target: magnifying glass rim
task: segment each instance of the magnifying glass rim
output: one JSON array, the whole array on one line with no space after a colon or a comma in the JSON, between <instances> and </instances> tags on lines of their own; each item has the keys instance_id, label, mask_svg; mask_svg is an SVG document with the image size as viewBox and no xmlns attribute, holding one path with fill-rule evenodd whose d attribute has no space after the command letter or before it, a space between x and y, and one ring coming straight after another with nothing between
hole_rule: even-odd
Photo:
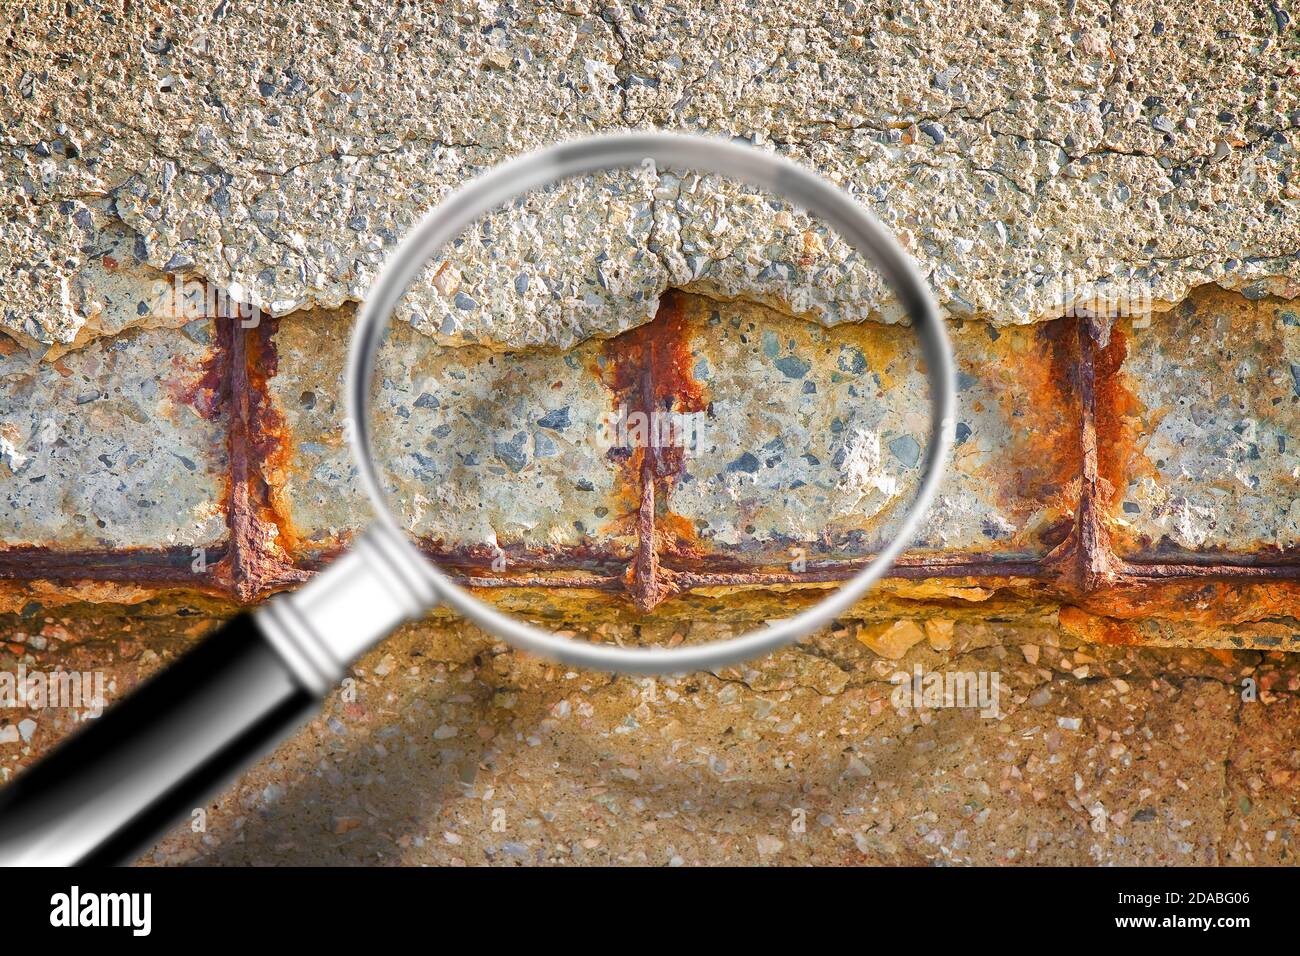
<instances>
[{"instance_id":1,"label":"magnifying glass rim","mask_svg":"<svg viewBox=\"0 0 1300 956\"><path fill-rule=\"evenodd\" d=\"M427 213L393 253L360 308L348 360L346 390L350 442L362 482L376 509L377 521L389 528L412 572L426 580L441 601L477 625L518 648L570 664L614 671L651 674L713 670L770 652L827 625L854 604L908 546L937 491L954 439L956 396L954 362L948 338L933 298L913 262L870 212L846 192L799 164L751 146L709 136L652 131L598 135L557 144L516 158L473 179ZM454 583L423 555L391 514L372 456L369 410L375 357L394 309L420 271L453 239L480 216L533 189L589 172L641 166L649 159L659 168L672 167L705 171L763 187L827 222L854 248L874 263L905 307L923 348L931 397L931 429L920 486L896 536L859 573L818 604L790 618L734 638L678 648L628 648L572 640L524 623L485 604Z\"/></svg>"}]
</instances>

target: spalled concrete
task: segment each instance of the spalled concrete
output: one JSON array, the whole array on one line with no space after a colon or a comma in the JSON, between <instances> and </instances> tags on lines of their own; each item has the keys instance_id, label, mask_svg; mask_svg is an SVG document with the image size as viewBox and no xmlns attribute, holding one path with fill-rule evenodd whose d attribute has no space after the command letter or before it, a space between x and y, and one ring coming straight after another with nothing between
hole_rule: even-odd
<instances>
[{"instance_id":1,"label":"spalled concrete","mask_svg":"<svg viewBox=\"0 0 1300 956\"><path fill-rule=\"evenodd\" d=\"M1285 4L1110 2L598 2L401 4L36 1L0 9L0 210L0 610L0 666L101 671L111 700L233 612L199 590L247 601L299 580L368 519L348 453L340 377L354 306L417 218L468 177L532 148L588 132L656 127L730 136L810 165L864 203L915 257L943 310L960 367L957 444L946 482L908 561L835 627L783 652L726 672L658 680L607 679L516 654L444 613L404 630L365 659L322 715L148 856L155 863L1292 863L1297 822L1297 629L1300 232L1298 33ZM722 638L808 606L838 579L784 580L792 546L813 564L868 555L891 530L925 446L924 372L891 295L831 230L771 197L687 171L644 166L539 193L484 220L433 261L402 303L377 384L378 437L414 531L503 608L585 640L670 645ZM595 422L632 400L705 414L706 455L654 457L597 443ZM894 675L931 672L1001 676L1001 713L894 706ZM0 710L0 783L83 719L76 707ZM165 584L131 576L147 557L223 548L220 582L168 564ZM653 552L665 585L700 579L648 613L629 597ZM678 309L672 356L635 343L655 315ZM497 586L522 567L528 587Z\"/></svg>"},{"instance_id":2,"label":"spalled concrete","mask_svg":"<svg viewBox=\"0 0 1300 956\"><path fill-rule=\"evenodd\" d=\"M213 321L197 320L179 329L144 329L93 342L52 363L11 344L0 360L0 487L0 535L6 547L33 545L67 550L213 546L226 536L225 500L227 484L224 408L215 393Z\"/></svg>"},{"instance_id":3,"label":"spalled concrete","mask_svg":"<svg viewBox=\"0 0 1300 956\"><path fill-rule=\"evenodd\" d=\"M1109 432L1102 447L1103 464L1114 483L1111 504L1112 535L1123 552L1148 557L1286 550L1300 547L1300 319L1290 303L1270 298L1254 299L1208 290L1190 297L1171 314L1137 326L1120 327L1113 351L1125 355L1107 392Z\"/></svg>"}]
</instances>

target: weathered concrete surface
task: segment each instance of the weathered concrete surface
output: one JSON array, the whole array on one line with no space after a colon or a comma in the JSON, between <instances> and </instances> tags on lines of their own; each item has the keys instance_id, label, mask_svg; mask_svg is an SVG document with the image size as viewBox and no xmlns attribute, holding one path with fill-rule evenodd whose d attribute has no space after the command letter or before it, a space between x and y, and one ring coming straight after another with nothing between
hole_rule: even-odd
<instances>
[{"instance_id":1,"label":"weathered concrete surface","mask_svg":"<svg viewBox=\"0 0 1300 956\"><path fill-rule=\"evenodd\" d=\"M656 195L661 185L653 169L602 173L577 179L558 187L532 192L472 225L444 254L426 268L418 286L402 301L398 316L445 341L569 347L593 334L613 334L655 315L659 293L672 283L660 251L673 237L657 235Z\"/></svg>"},{"instance_id":2,"label":"weathered concrete surface","mask_svg":"<svg viewBox=\"0 0 1300 956\"><path fill-rule=\"evenodd\" d=\"M1108 373L1102 391L1099 426L1103 434L1099 458L1110 489L1109 514L1112 540L1122 554L1151 558L1229 552L1257 555L1300 547L1300 317L1289 303L1271 298L1253 299L1207 289L1189 298L1172 312L1135 328L1131 323L1116 328L1104 361Z\"/></svg>"},{"instance_id":3,"label":"weathered concrete surface","mask_svg":"<svg viewBox=\"0 0 1300 956\"><path fill-rule=\"evenodd\" d=\"M194 281L164 273L143 262L143 248L136 233L111 215L109 202L101 200L84 203L69 198L58 202L60 212L67 216L64 232L80 240L81 265L59 289L64 314L59 323L75 315L76 333L70 340L57 339L50 345L42 327L50 313L13 313L14 319L21 318L21 325L8 324L5 329L22 344L52 360L101 336L116 335L129 328L179 328L197 319L219 314L207 300L207 288ZM5 241L12 241L11 228L6 226Z\"/></svg>"},{"instance_id":4,"label":"weathered concrete surface","mask_svg":"<svg viewBox=\"0 0 1300 956\"><path fill-rule=\"evenodd\" d=\"M929 430L928 386L911 331L869 323L826 328L755 305L679 295L685 315L690 383L709 405L698 422L699 447L690 451L664 502L669 547L781 564L796 545L813 556L861 557L894 533L915 486ZM567 352L504 353L471 346L444 349L397 325L379 364L376 413L377 441L398 509L415 533L449 551L486 547L628 551L638 497L636 475L611 456L599 423L616 418L621 401L610 389L599 342ZM989 552L1008 557L1042 557L1064 537L1078 496L1080 408L1068 374L1073 328L1004 329L972 322L954 328L963 413L951 475L917 545L937 552ZM269 382L288 457L267 476L292 537L312 551L336 548L370 514L344 439L341 374L351 327L336 316L307 315L281 320L275 334L278 368Z\"/></svg>"},{"instance_id":5,"label":"weathered concrete surface","mask_svg":"<svg viewBox=\"0 0 1300 956\"><path fill-rule=\"evenodd\" d=\"M218 398L212 321L200 320L178 329L145 329L94 342L51 363L9 342L0 352L0 476L0 548L32 545L56 547L62 550L214 545L226 535L225 500L227 481L224 410Z\"/></svg>"},{"instance_id":6,"label":"weathered concrete surface","mask_svg":"<svg viewBox=\"0 0 1300 956\"><path fill-rule=\"evenodd\" d=\"M596 432L614 413L614 396L599 383L600 342L565 352L551 349L505 354L474 346L442 348L404 326L395 326L378 358L373 422L377 456L396 516L413 535L448 553L543 552L557 548L627 557L633 548L635 494L620 481L622 468L608 457ZM371 509L357 478L343 427L342 372L352 325L342 317L303 316L280 320L274 337L278 366L268 384L277 416L283 421L283 465L267 476L292 545L305 555L337 548L367 520Z\"/></svg>"},{"instance_id":7,"label":"weathered concrete surface","mask_svg":"<svg viewBox=\"0 0 1300 956\"><path fill-rule=\"evenodd\" d=\"M718 303L702 297L685 297L691 330L691 368L703 384L710 414L703 426L704 448L686 460L685 472L669 494L666 507L688 523L687 548L697 539L710 551L749 560L788 562L790 547L803 548L807 556L862 557L892 539L916 488L929 438L929 390L918 344L910 330L867 323L827 329L745 303ZM951 333L959 369L960 411L957 448L941 493L917 537L917 549L941 552L987 552L1007 557L1042 557L1063 538L1078 497L1080 408L1068 373L1072 330L1057 327L997 329L982 323L957 323Z\"/></svg>"},{"instance_id":8,"label":"weathered concrete surface","mask_svg":"<svg viewBox=\"0 0 1300 956\"><path fill-rule=\"evenodd\" d=\"M932 629L897 662L878 658L850 631L833 633L740 670L668 680L615 679L572 672L502 650L470 627L411 626L358 664L354 700L332 695L323 713L208 806L199 833L191 819L144 857L145 863L454 864L640 863L654 865L754 863L1294 864L1300 758L1294 732L1300 679L1294 657L1239 652L1219 654L1083 647L1046 621L1037 625L966 624ZM176 607L145 606L124 617L102 609L0 620L0 660L5 668L101 670L111 701L215 625L221 610L199 603L179 625ZM893 674L935 670L999 672L1001 719L983 718L974 709L895 710ZM0 711L0 778L13 775L75 726L80 710L49 709ZM697 623L689 639L717 637L724 629ZM1242 699L1250 678L1254 700Z\"/></svg>"},{"instance_id":9,"label":"weathered concrete surface","mask_svg":"<svg viewBox=\"0 0 1300 956\"><path fill-rule=\"evenodd\" d=\"M882 305L882 283L874 267L824 223L777 196L740 182L687 169L649 163L633 171L588 175L531 194L483 218L425 270L423 279L398 308L398 316L444 341L456 343L570 345L592 335L611 335L654 318L666 288L687 289L725 300L744 298L828 325L878 318L898 320L901 310Z\"/></svg>"},{"instance_id":10,"label":"weathered concrete surface","mask_svg":"<svg viewBox=\"0 0 1300 956\"><path fill-rule=\"evenodd\" d=\"M1073 319L1042 322L1098 298L1166 310L1149 324L1119 321L1097 359L1102 504L1113 544L1132 560L1241 555L1295 563L1295 338L1288 300L1298 297L1296 28L1283 4L921 3L903 10L862 3L468 5L156 3L75 5L40 1L0 11L6 105L0 137L0 326L33 354L3 350L0 540L69 552L212 544L226 537L227 472L266 499L289 557L309 564L363 521L336 403L350 309L414 219L469 175L559 136L646 125L729 133L811 164L868 204L918 260L946 313L963 370L961 444L920 550L1029 559L1068 552L1081 493ZM1281 579L1121 580L1083 595L1067 561L1047 573L886 581L833 632L732 673L643 683L570 672L510 652L444 617L408 629L360 665L360 698L342 701L216 803L205 833L169 837L155 860L331 862L1292 862L1296 823L1295 668L1300 581ZM487 223L431 267L403 306L398 368L381 389L386 438L402 444L404 489L478 483L459 458L488 435L446 415L496 394L481 423L510 431L489 459L521 488L471 510L465 487L419 515L417 531L483 559L490 541L512 552L628 555L629 461L580 455L564 443L607 401L607 338L653 315L665 288L688 287L696 315L762 316L776 342L699 337L716 416L761 467L668 486L659 500L662 537L695 529L672 557L766 563L794 539L830 554L862 553L885 514L819 537L809 523L817 481L842 510L849 498L811 396L857 410L847 377L886 374L905 406L864 408L887 423L878 458L844 456L866 483L907 480L920 371L905 359L904 328L842 324L897 315L835 238L790 210L664 169L609 176L613 189L562 188ZM154 586L121 579L48 581L48 562L1 588L0 662L107 669L116 695L230 613L191 594L153 605ZM616 588L480 589L508 610L606 642L674 644L718 638L807 606L834 583L700 588L642 616ZM252 333L223 354L251 361L221 420L207 324L187 324L175 277L286 316L266 350ZM1005 718L894 712L888 676L913 665L999 670L1009 687ZM69 712L0 713L0 779L46 749L73 721ZM747 446L789 432L828 446L806 475ZM742 514L749 480L787 487L790 508ZM441 377L445 363L473 357L474 388ZM521 346L527 373L512 380L491 364ZM1129 644L1258 650L1161 651ZM1258 701L1242 700L1242 677L1258 680ZM60 418L52 446L42 415Z\"/></svg>"},{"instance_id":11,"label":"weathered concrete surface","mask_svg":"<svg viewBox=\"0 0 1300 956\"><path fill-rule=\"evenodd\" d=\"M947 310L1006 323L1059 315L1063 305L1118 291L1173 304L1204 281L1294 296L1297 278L1296 85L1296 30L1283 7L1180 3L923 3L903 12L861 2L678 6L660 2L483 7L463 1L430 7L234 4L137 2L126 9L41 2L6 8L0 20L7 51L0 80L12 92L0 168L8 226L0 258L4 327L33 340L60 344L134 321L116 305L92 317L69 291L92 257L76 221L94 203L135 231L144 260L157 270L195 274L275 314L359 299L384 258L417 217L467 175L529 148L570 134L648 124L740 135L813 165L870 205L917 258ZM492 290L490 328L511 342L563 341L576 332L570 319L516 324L508 286ZM656 222L681 214L684 242L712 237L717 224L707 188L697 200L669 204ZM565 242L546 251L549 271L571 275L592 244ZM432 281L415 290L428 320L441 293ZM759 238L770 225L760 209L752 222ZM686 255L669 260L695 271Z\"/></svg>"}]
</instances>

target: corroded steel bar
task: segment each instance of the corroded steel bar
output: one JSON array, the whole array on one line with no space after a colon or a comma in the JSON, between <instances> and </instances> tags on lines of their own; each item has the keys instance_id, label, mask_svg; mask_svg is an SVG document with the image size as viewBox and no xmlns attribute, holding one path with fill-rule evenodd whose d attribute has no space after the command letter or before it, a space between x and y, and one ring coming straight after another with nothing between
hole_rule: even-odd
<instances>
[{"instance_id":1,"label":"corroded steel bar","mask_svg":"<svg viewBox=\"0 0 1300 956\"><path fill-rule=\"evenodd\" d=\"M1084 594L1093 593L1115 580L1117 573L1116 560L1111 549L1103 515L1097 428L1096 334L1097 327L1092 319L1078 323L1079 361L1079 391L1082 408L1082 427L1081 436L1083 447L1081 494L1078 512L1077 560L1077 584Z\"/></svg>"},{"instance_id":2,"label":"corroded steel bar","mask_svg":"<svg viewBox=\"0 0 1300 956\"><path fill-rule=\"evenodd\" d=\"M174 586L231 597L245 604L309 577L328 554L295 561L276 543L280 533L265 471L283 450L283 423L278 423L267 385L276 368L275 323L270 319L249 330L220 317L216 323L215 399L226 407L230 475L227 508L230 542L210 549L197 562L191 548L54 551L46 547L21 547L0 551L0 580L93 581ZM679 463L671 452L662 455L651 440L639 455L629 454L627 473L636 490L636 549L630 561L620 553L588 545L511 552L507 573L475 573L491 565L495 554L482 548L425 543L426 554L451 570L457 582L475 588L589 589L626 593L639 611L648 611L670 596L710 587L756 588L842 581L852 576L869 558L809 561L804 571L756 567L735 556L680 552L659 537L656 511L666 503ZM1099 376L1095 321L1078 322L1076 375L1081 406L1082 478L1074 532L1045 559L1010 559L972 552L906 555L897 562L890 577L909 580L932 578L1027 579L1058 586L1064 596L1090 597L1116 587L1158 588L1165 583L1205 581L1300 581L1300 554L1207 556L1203 561L1137 561L1120 559L1112 550L1104 520L1098 425ZM610 357L618 367L611 385L632 409L652 417L659 405L699 403L699 383L679 380L690 372L676 367L687 334L672 293L668 293L655 320L611 341Z\"/></svg>"},{"instance_id":3,"label":"corroded steel bar","mask_svg":"<svg viewBox=\"0 0 1300 956\"><path fill-rule=\"evenodd\" d=\"M545 588L568 589L591 589L615 592L626 591L626 582L622 576L595 576L587 577L541 576L493 577L450 574L451 580L461 586L477 588Z\"/></svg>"},{"instance_id":4,"label":"corroded steel bar","mask_svg":"<svg viewBox=\"0 0 1300 956\"><path fill-rule=\"evenodd\" d=\"M223 331L219 338L219 348L228 349L224 395L227 399L228 455L230 470L228 513L230 536L228 560L218 566L218 573L241 603L250 603L270 589L305 579L305 573L294 567L273 543L277 533L261 467L282 441L282 435L265 420L271 409L266 382L275 372L274 320L265 319L252 329L229 322L218 322Z\"/></svg>"},{"instance_id":5,"label":"corroded steel bar","mask_svg":"<svg viewBox=\"0 0 1300 956\"><path fill-rule=\"evenodd\" d=\"M149 584L163 583L184 585L203 590L226 592L211 572L212 567L227 558L227 547L210 547L200 556L189 546L150 549L54 551L45 546L26 546L0 551L0 580L41 580L58 582L83 580Z\"/></svg>"}]
</instances>

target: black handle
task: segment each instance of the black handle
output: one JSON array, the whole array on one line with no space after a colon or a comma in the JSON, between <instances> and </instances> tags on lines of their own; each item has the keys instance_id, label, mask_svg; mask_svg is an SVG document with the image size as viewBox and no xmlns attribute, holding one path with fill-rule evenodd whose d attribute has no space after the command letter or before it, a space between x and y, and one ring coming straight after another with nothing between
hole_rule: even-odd
<instances>
[{"instance_id":1,"label":"black handle","mask_svg":"<svg viewBox=\"0 0 1300 956\"><path fill-rule=\"evenodd\" d=\"M300 683L265 638L252 614L241 614L200 645L110 709L0 790L0 865L101 865L129 862L179 818L189 814L246 765L266 752L313 711L320 701Z\"/></svg>"}]
</instances>

